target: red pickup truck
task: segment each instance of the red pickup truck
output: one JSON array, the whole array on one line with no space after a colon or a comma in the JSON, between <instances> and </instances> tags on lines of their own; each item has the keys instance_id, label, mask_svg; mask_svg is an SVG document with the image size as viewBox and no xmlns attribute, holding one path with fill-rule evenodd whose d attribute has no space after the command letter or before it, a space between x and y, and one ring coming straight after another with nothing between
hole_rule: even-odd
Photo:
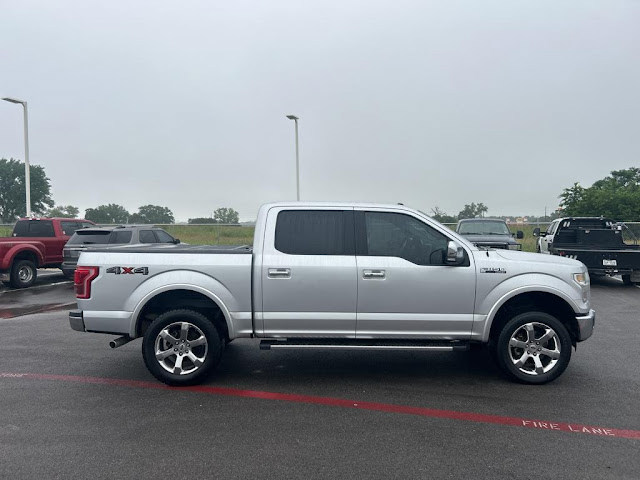
<instances>
[{"instance_id":1,"label":"red pickup truck","mask_svg":"<svg viewBox=\"0 0 640 480\"><path fill-rule=\"evenodd\" d=\"M19 219L15 225L11 237L0 238L0 280L16 288L24 288L33 284L37 276L37 268L60 268L63 257L63 247L76 230L93 225L90 221L82 219L58 218L41 218L39 219Z\"/></svg>"}]
</instances>

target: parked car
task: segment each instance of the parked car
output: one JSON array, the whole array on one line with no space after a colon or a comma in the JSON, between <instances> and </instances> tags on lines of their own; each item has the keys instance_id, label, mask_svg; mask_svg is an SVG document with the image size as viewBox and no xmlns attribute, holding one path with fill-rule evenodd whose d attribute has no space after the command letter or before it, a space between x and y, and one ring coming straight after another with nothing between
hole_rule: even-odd
<instances>
[{"instance_id":1,"label":"parked car","mask_svg":"<svg viewBox=\"0 0 640 480\"><path fill-rule=\"evenodd\" d=\"M514 235L518 240L524 237L523 232L518 230L515 234L511 232L506 222L502 219L484 218L473 218L471 219L463 219L459 221L456 227L456 232L463 236L477 246L502 249L517 250L522 250L522 245L514 240Z\"/></svg>"},{"instance_id":2,"label":"parked car","mask_svg":"<svg viewBox=\"0 0 640 480\"><path fill-rule=\"evenodd\" d=\"M145 225L141 226L133 225L86 228L78 231L68 240L63 250L63 262L61 267L65 275L69 278L73 278L78 258L81 252L90 247L95 245L100 246L121 246L135 244L175 244L180 243L180 240L173 237L161 228Z\"/></svg>"},{"instance_id":3,"label":"parked car","mask_svg":"<svg viewBox=\"0 0 640 480\"><path fill-rule=\"evenodd\" d=\"M161 249L141 246L90 249L81 253L75 278L78 309L69 312L70 327L76 331L119 334L110 344L114 348L142 336L142 355L148 370L158 379L172 386L199 383L218 365L226 343L238 337L261 338L261 349L293 348L457 351L468 349L471 343L488 345L505 374L519 382L540 384L556 379L567 367L573 346L591 336L596 314L590 307L589 277L583 264L575 260L507 250L481 250L461 236L418 211L399 205L295 202L263 205L258 213L253 247L168 246Z\"/></svg>"},{"instance_id":4,"label":"parked car","mask_svg":"<svg viewBox=\"0 0 640 480\"><path fill-rule=\"evenodd\" d=\"M81 219L59 218L48 218L28 219L17 220L11 237L0 238L0 280L15 288L24 288L33 284L37 277L37 268L60 268L62 263L63 251L64 246L75 231L84 227L95 225L91 221Z\"/></svg>"},{"instance_id":5,"label":"parked car","mask_svg":"<svg viewBox=\"0 0 640 480\"><path fill-rule=\"evenodd\" d=\"M601 217L569 217L554 220L544 233L538 228L534 229L534 234L537 238L537 251L576 259L584 263L592 275L621 275L624 284L640 283L640 244L626 244L623 238L625 224Z\"/></svg>"}]
</instances>

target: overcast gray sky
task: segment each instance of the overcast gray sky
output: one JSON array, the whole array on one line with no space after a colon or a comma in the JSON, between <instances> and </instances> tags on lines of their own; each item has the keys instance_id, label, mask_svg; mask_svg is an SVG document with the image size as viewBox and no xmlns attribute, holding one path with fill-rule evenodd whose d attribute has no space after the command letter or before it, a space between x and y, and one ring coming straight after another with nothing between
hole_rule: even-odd
<instances>
[{"instance_id":1,"label":"overcast gray sky","mask_svg":"<svg viewBox=\"0 0 640 480\"><path fill-rule=\"evenodd\" d=\"M428 212L435 205L453 215L469 202L485 202L491 214L543 214L545 205L553 209L563 188L577 181L587 186L610 171L640 165L640 2L635 0L370 1L327 0L95 2L0 0L0 94L29 101L31 162L46 167L56 204L73 204L83 209L116 202L131 211L148 202L170 207L178 220L209 215L221 205L238 209L242 219L253 219L261 202L295 199L294 125L284 114L300 116L301 200L402 202ZM23 158L22 108L0 101L0 157Z\"/></svg>"}]
</instances>

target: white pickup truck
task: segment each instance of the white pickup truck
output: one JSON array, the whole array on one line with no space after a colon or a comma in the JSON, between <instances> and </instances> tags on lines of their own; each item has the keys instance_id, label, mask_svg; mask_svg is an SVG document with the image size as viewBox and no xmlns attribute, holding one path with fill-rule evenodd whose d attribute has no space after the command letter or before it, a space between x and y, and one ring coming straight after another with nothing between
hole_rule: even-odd
<instances>
[{"instance_id":1,"label":"white pickup truck","mask_svg":"<svg viewBox=\"0 0 640 480\"><path fill-rule=\"evenodd\" d=\"M74 276L79 309L69 312L70 327L78 331L122 335L110 343L114 348L142 336L142 354L149 371L158 379L173 386L199 383L216 367L227 343L238 337L261 337L260 348L388 349L441 351L467 349L473 343L488 345L501 369L511 378L526 383L546 383L556 378L568 367L572 346L592 335L596 314L590 307L589 277L585 266L576 260L514 251L481 249L422 213L400 205L317 203L280 203L261 206L257 219L253 247L167 246L134 246L85 250L81 255Z\"/></svg>"}]
</instances>

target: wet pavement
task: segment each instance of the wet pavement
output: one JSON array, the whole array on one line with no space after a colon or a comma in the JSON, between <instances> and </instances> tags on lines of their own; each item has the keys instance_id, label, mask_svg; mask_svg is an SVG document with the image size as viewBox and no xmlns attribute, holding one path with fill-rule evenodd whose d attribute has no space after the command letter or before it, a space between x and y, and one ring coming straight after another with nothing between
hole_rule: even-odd
<instances>
[{"instance_id":1,"label":"wet pavement","mask_svg":"<svg viewBox=\"0 0 640 480\"><path fill-rule=\"evenodd\" d=\"M139 339L114 350L107 345L114 336L71 331L66 311L31 314L0 321L6 342L0 350L0 478L94 479L171 477L218 478L403 478L521 478L640 479L640 424L639 321L640 288L623 286L618 279L596 279L593 283L593 305L598 314L594 335L575 350L566 373L548 386L517 385L503 378L483 348L464 352L260 351L257 339L239 339L230 344L216 373L199 389L165 388L148 373L141 356ZM39 305L60 305L72 298L71 285L52 283L38 290L0 294L0 303L12 298L20 309L41 299Z\"/></svg>"},{"instance_id":2,"label":"wet pavement","mask_svg":"<svg viewBox=\"0 0 640 480\"><path fill-rule=\"evenodd\" d=\"M48 269L40 269L35 284L31 287L24 289L14 289L0 283L0 318L11 318L34 313L53 311L63 308L71 308L75 303L75 297L72 282L64 277L60 270Z\"/></svg>"}]
</instances>

